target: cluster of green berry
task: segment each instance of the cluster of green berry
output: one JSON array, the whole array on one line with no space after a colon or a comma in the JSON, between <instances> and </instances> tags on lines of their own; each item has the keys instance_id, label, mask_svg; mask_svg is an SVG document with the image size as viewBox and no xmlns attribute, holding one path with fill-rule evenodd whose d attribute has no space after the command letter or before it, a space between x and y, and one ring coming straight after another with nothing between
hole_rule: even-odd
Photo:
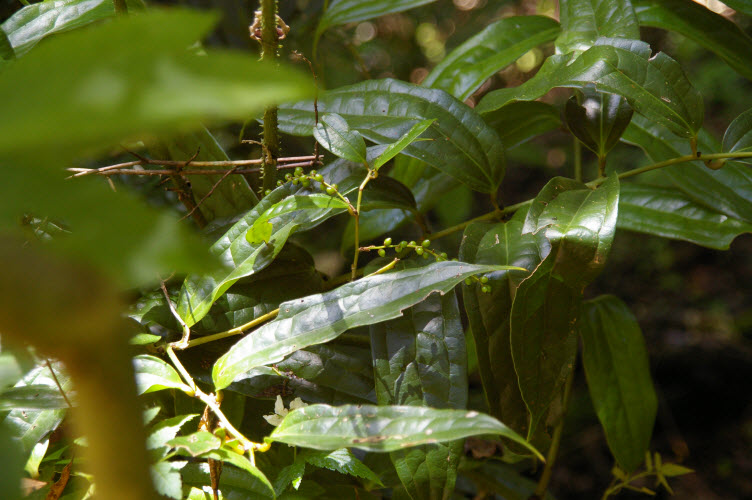
<instances>
[{"instance_id":1,"label":"cluster of green berry","mask_svg":"<svg viewBox=\"0 0 752 500\"><path fill-rule=\"evenodd\" d=\"M481 286L481 292L486 293L490 293L492 290L491 286L488 283L490 279L486 276L482 276L479 278L474 276L471 278L467 278L464 283L469 286L473 284L473 282L478 282Z\"/></svg>"},{"instance_id":2,"label":"cluster of green berry","mask_svg":"<svg viewBox=\"0 0 752 500\"><path fill-rule=\"evenodd\" d=\"M311 170L307 175L302 167L296 167L293 173L286 173L283 180L277 180L277 187L281 186L286 182L292 182L293 185L301 185L306 188L310 187L312 181L320 182L320 189L330 195L336 195L338 188L337 184L329 184L325 182L323 176L315 170ZM265 195L269 194L272 190L266 190Z\"/></svg>"}]
</instances>

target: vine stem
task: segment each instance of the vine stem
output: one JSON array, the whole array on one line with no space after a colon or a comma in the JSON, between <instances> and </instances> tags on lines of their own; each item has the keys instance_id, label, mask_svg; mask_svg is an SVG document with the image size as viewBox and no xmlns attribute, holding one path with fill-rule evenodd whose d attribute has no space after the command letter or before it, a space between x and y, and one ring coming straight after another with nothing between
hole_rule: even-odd
<instances>
[{"instance_id":1,"label":"vine stem","mask_svg":"<svg viewBox=\"0 0 752 500\"><path fill-rule=\"evenodd\" d=\"M720 153L691 155L687 155L656 163L624 172L617 176L620 180L631 177L650 171L682 163L694 161L699 161L710 162L714 160L725 160L737 158L752 158L752 152L737 152L735 153ZM501 210L495 210L459 224L429 235L427 239L432 240L438 239L458 231L463 230L469 225L474 222L492 219L504 215L512 213L531 204L535 199L531 199L506 207ZM589 187L594 188L605 182L607 178L601 177L585 184Z\"/></svg>"},{"instance_id":2,"label":"vine stem","mask_svg":"<svg viewBox=\"0 0 752 500\"><path fill-rule=\"evenodd\" d=\"M369 181L377 175L375 171L370 169L367 164L368 173L359 187L356 205L354 213L355 220L354 237L354 258L351 267L351 281L356 279L357 272L357 267L360 250L359 233L359 218L361 209L362 197L364 190Z\"/></svg>"}]
</instances>

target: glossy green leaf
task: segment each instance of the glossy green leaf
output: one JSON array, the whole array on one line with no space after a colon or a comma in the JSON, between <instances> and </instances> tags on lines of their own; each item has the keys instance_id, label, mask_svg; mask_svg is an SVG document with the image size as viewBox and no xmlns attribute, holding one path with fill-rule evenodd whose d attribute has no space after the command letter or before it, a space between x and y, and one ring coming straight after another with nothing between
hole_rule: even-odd
<instances>
[{"instance_id":1,"label":"glossy green leaf","mask_svg":"<svg viewBox=\"0 0 752 500\"><path fill-rule=\"evenodd\" d=\"M185 392L190 392L191 389L183 382L175 369L160 359L150 355L139 355L134 358L133 363L136 376L136 382L139 394L143 394L168 389L178 389Z\"/></svg>"},{"instance_id":2,"label":"glossy green leaf","mask_svg":"<svg viewBox=\"0 0 752 500\"><path fill-rule=\"evenodd\" d=\"M608 152L618 143L621 136L632 118L633 112L627 103L626 99L619 95L597 92L585 86L582 90L582 96L574 96L568 100L565 106L564 115L567 126L574 136L601 159L605 159Z\"/></svg>"},{"instance_id":3,"label":"glossy green leaf","mask_svg":"<svg viewBox=\"0 0 752 500\"><path fill-rule=\"evenodd\" d=\"M333 0L328 6L319 22L315 36L317 38L330 27L335 26L372 19L393 13L400 12L433 2L433 0Z\"/></svg>"},{"instance_id":4,"label":"glossy green leaf","mask_svg":"<svg viewBox=\"0 0 752 500\"><path fill-rule=\"evenodd\" d=\"M444 442L482 434L496 434L518 443L537 453L524 439L500 422L490 416L473 411L446 409L438 409L416 406L391 406L349 405L334 407L323 405L312 405L291 411L267 439L274 442L281 442L309 448L325 450L352 447L369 451L386 452L424 444Z\"/></svg>"},{"instance_id":5,"label":"glossy green leaf","mask_svg":"<svg viewBox=\"0 0 752 500\"><path fill-rule=\"evenodd\" d=\"M23 410L47 410L68 408L67 402L57 387L52 387L45 385L28 385L6 389L0 393L0 411L4 411L16 409Z\"/></svg>"},{"instance_id":6,"label":"glossy green leaf","mask_svg":"<svg viewBox=\"0 0 752 500\"><path fill-rule=\"evenodd\" d=\"M712 210L745 222L752 222L752 174L748 166L734 162L727 162L720 170L711 170L698 162L676 165L661 169L657 175L658 179L664 179L671 183L696 203ZM635 117L623 137L628 142L637 144L650 156L653 161L657 162L691 153L687 145L678 141L663 127L650 123L646 120ZM713 151L713 145L704 140L701 133L698 149L702 151Z\"/></svg>"},{"instance_id":7,"label":"glossy green leaf","mask_svg":"<svg viewBox=\"0 0 752 500\"><path fill-rule=\"evenodd\" d=\"M419 121L429 119L437 120L421 135L424 140L414 142L403 150L406 155L417 158L479 191L494 192L502 180L505 168L502 145L497 135L473 110L443 91L430 89L391 79L372 80L325 92L318 99L319 113L337 113L344 117L351 128L359 131L367 139L382 145L396 142ZM310 135L314 125L313 101L306 101L279 107L280 130L295 135Z\"/></svg>"},{"instance_id":8,"label":"glossy green leaf","mask_svg":"<svg viewBox=\"0 0 752 500\"><path fill-rule=\"evenodd\" d=\"M467 362L464 332L460 321L458 305L454 294L441 295L433 294L406 311L402 317L370 326L371 343L377 396L379 405L406 405L460 409L466 408L468 395ZM403 485L414 499L429 498L442 498L454 490L457 468L463 445L462 440L444 444L428 445L392 452L390 457Z\"/></svg>"},{"instance_id":9,"label":"glossy green leaf","mask_svg":"<svg viewBox=\"0 0 752 500\"><path fill-rule=\"evenodd\" d=\"M422 300L430 293L436 291L446 293L467 276L496 269L488 266L474 266L458 262L444 261L426 267L367 277L347 284L329 292L310 296L281 304L279 314L276 320L261 327L235 344L230 350L215 363L212 376L217 390L226 387L237 377L255 367L277 362L298 349L332 340L348 329L376 323L401 316L403 310Z\"/></svg>"},{"instance_id":10,"label":"glossy green leaf","mask_svg":"<svg viewBox=\"0 0 752 500\"><path fill-rule=\"evenodd\" d=\"M207 453L220 447L222 443L220 439L211 433L206 431L199 431L185 436L180 436L170 439L166 444L172 447L186 452L194 457Z\"/></svg>"},{"instance_id":11,"label":"glossy green leaf","mask_svg":"<svg viewBox=\"0 0 752 500\"><path fill-rule=\"evenodd\" d=\"M479 33L466 41L447 55L429 74L422 83L423 86L445 90L463 102L469 97L489 78L497 72L515 61L527 52L537 46L554 40L560 33L559 24L551 18L540 16L516 16L501 19L491 24Z\"/></svg>"},{"instance_id":12,"label":"glossy green leaf","mask_svg":"<svg viewBox=\"0 0 752 500\"><path fill-rule=\"evenodd\" d=\"M726 130L723 139L723 152L752 152L752 108L742 113L736 118L731 123ZM752 162L751 158L735 160L746 163Z\"/></svg>"},{"instance_id":13,"label":"glossy green leaf","mask_svg":"<svg viewBox=\"0 0 752 500\"><path fill-rule=\"evenodd\" d=\"M335 113L328 113L320 117L319 122L315 124L313 131L314 138L326 149L339 157L353 162L366 163L366 146L363 138L357 130L350 130L346 120L341 116Z\"/></svg>"},{"instance_id":14,"label":"glossy green leaf","mask_svg":"<svg viewBox=\"0 0 752 500\"><path fill-rule=\"evenodd\" d=\"M239 213L249 210L258 203L258 199L243 176L239 175L231 175L222 179L220 175L194 175L185 177L190 183L193 196L196 201L205 200L199 205L199 209L208 222L218 218L233 217ZM229 158L212 134L205 127L201 127L196 132L184 134L169 139L164 142L164 147L167 151L167 155L159 155L160 158L182 161L187 161L195 156L195 161L229 161ZM191 169L197 168L191 165Z\"/></svg>"},{"instance_id":15,"label":"glossy green leaf","mask_svg":"<svg viewBox=\"0 0 752 500\"><path fill-rule=\"evenodd\" d=\"M733 22L727 18L715 13L704 6L689 0L635 0L633 3L640 25L673 31L681 34L693 40L705 48L714 52L739 74L752 80L752 39Z\"/></svg>"},{"instance_id":16,"label":"glossy green leaf","mask_svg":"<svg viewBox=\"0 0 752 500\"><path fill-rule=\"evenodd\" d=\"M402 151L414 141L434 123L435 119L427 119L417 123L409 130L397 141L387 146L387 147L373 162L373 169L377 170Z\"/></svg>"},{"instance_id":17,"label":"glossy green leaf","mask_svg":"<svg viewBox=\"0 0 752 500\"><path fill-rule=\"evenodd\" d=\"M484 120L497 131L502 142L508 150L520 145L541 134L557 129L561 126L560 111L552 105L538 101L520 101L513 102L483 116Z\"/></svg>"},{"instance_id":18,"label":"glossy green leaf","mask_svg":"<svg viewBox=\"0 0 752 500\"><path fill-rule=\"evenodd\" d=\"M561 0L559 8L562 34L556 39L556 48L558 53L582 52L590 48L598 38L604 37L609 38L640 39L639 26L630 0Z\"/></svg>"},{"instance_id":19,"label":"glossy green leaf","mask_svg":"<svg viewBox=\"0 0 752 500\"><path fill-rule=\"evenodd\" d=\"M301 458L307 463L314 466L361 478L382 486L381 481L377 475L369 468L359 460L347 449L341 449L330 452L304 451Z\"/></svg>"},{"instance_id":20,"label":"glossy green leaf","mask_svg":"<svg viewBox=\"0 0 752 500\"><path fill-rule=\"evenodd\" d=\"M246 470L228 465L224 465L219 480L219 489L223 498L236 498L271 499L275 498L273 487L259 470L257 475L251 474ZM180 470L184 486L192 486L198 488L203 488L211 483L209 465L205 463L189 463Z\"/></svg>"},{"instance_id":21,"label":"glossy green leaf","mask_svg":"<svg viewBox=\"0 0 752 500\"><path fill-rule=\"evenodd\" d=\"M170 462L159 462L150 466L151 477L156 491L161 495L178 500L182 500L182 483L179 468Z\"/></svg>"},{"instance_id":22,"label":"glossy green leaf","mask_svg":"<svg viewBox=\"0 0 752 500\"><path fill-rule=\"evenodd\" d=\"M26 410L16 409L9 412L2 423L1 427L7 430L14 440L20 443L24 458L19 462L23 464L34 446L58 427L66 413L66 409L38 410ZM46 364L35 368L26 375L15 387L21 387L31 385L44 385L48 387L57 389L57 385ZM59 382L66 392L72 391L72 383L69 376L63 371L61 363L53 361L52 365Z\"/></svg>"},{"instance_id":23,"label":"glossy green leaf","mask_svg":"<svg viewBox=\"0 0 752 500\"><path fill-rule=\"evenodd\" d=\"M522 399L512 358L510 338L510 317L514 296L520 283L528 274L523 271L503 271L487 274L492 293L482 293L479 284L463 285L463 295L465 308L476 346L479 369L487 404L492 415L501 420L517 432L525 435L529 427L527 407ZM520 211L507 223L495 223L476 222L468 226L464 233L459 255L462 260L479 264L506 264L526 268L531 273L550 251L543 232L536 234L522 234L525 211Z\"/></svg>"},{"instance_id":24,"label":"glossy green leaf","mask_svg":"<svg viewBox=\"0 0 752 500\"><path fill-rule=\"evenodd\" d=\"M600 91L624 96L635 111L665 126L680 137L693 138L702 126L704 111L702 96L690 83L678 63L662 52L649 59L650 48L645 42L616 39L599 39L595 45L580 55L564 54L549 57L534 77L518 87L498 90L487 94L476 108L481 115L496 110L515 100L534 100L542 96L555 87L571 87L580 88L593 85Z\"/></svg>"},{"instance_id":25,"label":"glossy green leaf","mask_svg":"<svg viewBox=\"0 0 752 500\"><path fill-rule=\"evenodd\" d=\"M683 240L714 249L726 250L735 237L744 233L752 232L752 225L727 216L698 204L676 189L636 184L623 184L621 188L617 226L619 228L667 238Z\"/></svg>"},{"instance_id":26,"label":"glossy green leaf","mask_svg":"<svg viewBox=\"0 0 752 500\"><path fill-rule=\"evenodd\" d=\"M149 433L146 444L147 448L151 450L166 447L169 440L175 438L183 425L199 416L198 414L193 414L189 415L180 415L160 421L152 427Z\"/></svg>"},{"instance_id":27,"label":"glossy green leaf","mask_svg":"<svg viewBox=\"0 0 752 500\"><path fill-rule=\"evenodd\" d=\"M104 18L114 16L114 6L112 2L105 0L59 0L54 1L34 3L16 11L13 15L3 22L1 28L6 34L17 56L22 56L37 44L44 37L70 30Z\"/></svg>"},{"instance_id":28,"label":"glossy green leaf","mask_svg":"<svg viewBox=\"0 0 752 500\"><path fill-rule=\"evenodd\" d=\"M61 161L94 149L98 150L145 133L169 132L178 127L198 127L201 119L244 118L274 101L299 98L311 92L304 77L288 70L268 68L244 55L227 52L212 52L200 57L184 50L208 32L215 20L214 16L183 10L155 10L136 16L122 16L105 24L57 36L7 67L0 77L0 102L5 118L0 126L0 156L38 159L43 156ZM55 81L55 93L47 92L50 79ZM264 74L263 78L246 78L248 74Z\"/></svg>"},{"instance_id":29,"label":"glossy green leaf","mask_svg":"<svg viewBox=\"0 0 752 500\"><path fill-rule=\"evenodd\" d=\"M643 461L648 448L657 410L657 399L652 382L645 343L636 319L622 301L612 296L602 296L583 304L583 313L578 327L583 343L583 362L592 401L599 419L604 429L609 447L620 467L628 472L634 471Z\"/></svg>"},{"instance_id":30,"label":"glossy green leaf","mask_svg":"<svg viewBox=\"0 0 752 500\"><path fill-rule=\"evenodd\" d=\"M328 210L332 211L337 210L344 211L349 207L346 203L337 197L325 194L312 194L299 196L292 195L273 205L261 214L253 223L246 234L246 240L252 245L257 245L261 243L268 244L273 231L273 224L269 221L278 217L290 216L289 215L302 210L308 210L317 211Z\"/></svg>"}]
</instances>

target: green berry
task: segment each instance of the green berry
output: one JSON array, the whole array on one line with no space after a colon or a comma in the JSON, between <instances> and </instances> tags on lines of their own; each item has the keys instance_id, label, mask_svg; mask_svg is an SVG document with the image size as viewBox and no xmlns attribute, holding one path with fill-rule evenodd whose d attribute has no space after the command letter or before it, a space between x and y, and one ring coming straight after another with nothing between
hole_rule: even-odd
<instances>
[{"instance_id":1,"label":"green berry","mask_svg":"<svg viewBox=\"0 0 752 500\"><path fill-rule=\"evenodd\" d=\"M315 177L317 174L317 170L312 170L309 172L309 176L310 175Z\"/></svg>"},{"instance_id":2,"label":"green berry","mask_svg":"<svg viewBox=\"0 0 752 500\"><path fill-rule=\"evenodd\" d=\"M423 259L427 259L429 255L428 253L423 253L422 255Z\"/></svg>"},{"instance_id":3,"label":"green berry","mask_svg":"<svg viewBox=\"0 0 752 500\"><path fill-rule=\"evenodd\" d=\"M408 246L415 247L417 245L415 241L410 241L408 245Z\"/></svg>"},{"instance_id":4,"label":"green berry","mask_svg":"<svg viewBox=\"0 0 752 500\"><path fill-rule=\"evenodd\" d=\"M323 176L320 174L315 174L314 177L315 180L319 182L322 182L323 180Z\"/></svg>"},{"instance_id":5,"label":"green berry","mask_svg":"<svg viewBox=\"0 0 752 500\"><path fill-rule=\"evenodd\" d=\"M305 187L309 187L310 185L310 180L307 178L303 178L301 181L302 185Z\"/></svg>"},{"instance_id":6,"label":"green berry","mask_svg":"<svg viewBox=\"0 0 752 500\"><path fill-rule=\"evenodd\" d=\"M384 249L380 249L378 250L378 254L380 257L384 257L386 254L385 250Z\"/></svg>"},{"instance_id":7,"label":"green berry","mask_svg":"<svg viewBox=\"0 0 752 500\"><path fill-rule=\"evenodd\" d=\"M295 185L298 185L300 181L298 178L293 178L292 182L294 186Z\"/></svg>"},{"instance_id":8,"label":"green berry","mask_svg":"<svg viewBox=\"0 0 752 500\"><path fill-rule=\"evenodd\" d=\"M266 189L264 193L265 195L265 196L270 194L271 192L270 188L269 190L268 188L267 191Z\"/></svg>"},{"instance_id":9,"label":"green berry","mask_svg":"<svg viewBox=\"0 0 752 500\"><path fill-rule=\"evenodd\" d=\"M338 189L338 188L337 184L333 184L330 186L334 189L333 190L337 191Z\"/></svg>"},{"instance_id":10,"label":"green berry","mask_svg":"<svg viewBox=\"0 0 752 500\"><path fill-rule=\"evenodd\" d=\"M326 193L330 195L333 195L335 192L334 188L330 187L327 187L326 189Z\"/></svg>"},{"instance_id":11,"label":"green berry","mask_svg":"<svg viewBox=\"0 0 752 500\"><path fill-rule=\"evenodd\" d=\"M415 247L415 252L419 255L423 255L424 251L423 247L417 247L416 249Z\"/></svg>"},{"instance_id":12,"label":"green berry","mask_svg":"<svg viewBox=\"0 0 752 500\"><path fill-rule=\"evenodd\" d=\"M298 177L300 177L302 174L303 176L304 171L302 167L296 167L294 171L294 175Z\"/></svg>"},{"instance_id":13,"label":"green berry","mask_svg":"<svg viewBox=\"0 0 752 500\"><path fill-rule=\"evenodd\" d=\"M383 243L384 243L384 246L388 246L392 244L392 238L389 237L385 239Z\"/></svg>"},{"instance_id":14,"label":"green berry","mask_svg":"<svg viewBox=\"0 0 752 500\"><path fill-rule=\"evenodd\" d=\"M431 245L431 241L427 239L426 239L421 242L421 245L425 248L429 247Z\"/></svg>"},{"instance_id":15,"label":"green berry","mask_svg":"<svg viewBox=\"0 0 752 500\"><path fill-rule=\"evenodd\" d=\"M399 246L403 248L407 246L408 244L408 242L404 240L402 240L399 244Z\"/></svg>"},{"instance_id":16,"label":"green berry","mask_svg":"<svg viewBox=\"0 0 752 500\"><path fill-rule=\"evenodd\" d=\"M286 173L288 174L285 174L284 179L288 181L292 179L292 175L290 173Z\"/></svg>"},{"instance_id":17,"label":"green berry","mask_svg":"<svg viewBox=\"0 0 752 500\"><path fill-rule=\"evenodd\" d=\"M440 255L442 259L443 260L447 260L448 258L448 256L446 252L442 252Z\"/></svg>"},{"instance_id":18,"label":"green berry","mask_svg":"<svg viewBox=\"0 0 752 500\"><path fill-rule=\"evenodd\" d=\"M489 293L491 290L490 286L485 285L481 287L481 291L484 293Z\"/></svg>"},{"instance_id":19,"label":"green berry","mask_svg":"<svg viewBox=\"0 0 752 500\"><path fill-rule=\"evenodd\" d=\"M472 279L470 278L466 278L464 282L467 286L472 285Z\"/></svg>"},{"instance_id":20,"label":"green berry","mask_svg":"<svg viewBox=\"0 0 752 500\"><path fill-rule=\"evenodd\" d=\"M480 278L480 282L483 284L484 284L488 283L489 279L487 276L483 276Z\"/></svg>"}]
</instances>

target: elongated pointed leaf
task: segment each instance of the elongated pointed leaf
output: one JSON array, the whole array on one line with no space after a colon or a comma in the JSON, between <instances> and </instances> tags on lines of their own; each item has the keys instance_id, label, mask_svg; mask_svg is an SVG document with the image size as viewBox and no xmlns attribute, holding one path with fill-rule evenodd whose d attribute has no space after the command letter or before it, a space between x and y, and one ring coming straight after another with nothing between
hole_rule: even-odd
<instances>
[{"instance_id":1,"label":"elongated pointed leaf","mask_svg":"<svg viewBox=\"0 0 752 500\"><path fill-rule=\"evenodd\" d=\"M516 16L501 19L488 26L482 31L469 39L451 52L433 69L421 84L425 86L444 90L463 101L469 97L490 77L519 58L534 47L552 41L560 32L559 25L553 19L542 16Z\"/></svg>"},{"instance_id":2,"label":"elongated pointed leaf","mask_svg":"<svg viewBox=\"0 0 752 500\"><path fill-rule=\"evenodd\" d=\"M374 162L373 169L377 170L386 163L397 155L420 136L424 132L430 127L435 120L433 119L427 119L417 123L409 130L397 141L389 145L379 157Z\"/></svg>"},{"instance_id":3,"label":"elongated pointed leaf","mask_svg":"<svg viewBox=\"0 0 752 500\"><path fill-rule=\"evenodd\" d=\"M22 56L32 48L42 39L47 36L77 28L103 18L114 16L114 4L106 0L59 0L47 2L33 3L15 12L12 16L2 23L1 29L6 33L17 56Z\"/></svg>"},{"instance_id":4,"label":"elongated pointed leaf","mask_svg":"<svg viewBox=\"0 0 752 500\"><path fill-rule=\"evenodd\" d=\"M652 382L645 343L636 320L625 304L614 296L602 296L583 305L583 314L578 328L583 342L583 362L592 401L605 432L610 449L620 467L628 472L634 471L642 462L649 445L657 409L657 399Z\"/></svg>"},{"instance_id":5,"label":"elongated pointed leaf","mask_svg":"<svg viewBox=\"0 0 752 500\"><path fill-rule=\"evenodd\" d=\"M405 311L403 317L370 326L377 397L380 405L406 405L461 409L467 405L467 358L464 334L460 320L456 297L451 293L443 296L433 294L420 303ZM390 457L403 485L414 499L431 498L442 498L453 491L463 441L455 441L444 444L428 445L392 452Z\"/></svg>"},{"instance_id":6,"label":"elongated pointed leaf","mask_svg":"<svg viewBox=\"0 0 752 500\"><path fill-rule=\"evenodd\" d=\"M155 490L161 495L178 500L182 499L182 483L179 468L171 462L158 462L150 466L150 474Z\"/></svg>"},{"instance_id":7,"label":"elongated pointed leaf","mask_svg":"<svg viewBox=\"0 0 752 500\"><path fill-rule=\"evenodd\" d=\"M380 0L333 0L329 5L319 23L316 34L316 39L328 28L334 26L376 18L387 14L399 12L414 8L435 1L433 0L390 0L386 1Z\"/></svg>"},{"instance_id":8,"label":"elongated pointed leaf","mask_svg":"<svg viewBox=\"0 0 752 500\"><path fill-rule=\"evenodd\" d=\"M68 404L58 388L45 385L26 385L28 386L15 387L5 390L0 393L0 411L6 411L15 409L24 410L48 410L68 408Z\"/></svg>"},{"instance_id":9,"label":"elongated pointed leaf","mask_svg":"<svg viewBox=\"0 0 752 500\"><path fill-rule=\"evenodd\" d=\"M184 383L175 369L160 359L150 355L139 355L134 358L133 362L136 375L136 381L139 394L143 394L166 389L177 389L190 392L190 388Z\"/></svg>"},{"instance_id":10,"label":"elongated pointed leaf","mask_svg":"<svg viewBox=\"0 0 752 500\"><path fill-rule=\"evenodd\" d=\"M568 100L565 106L564 116L568 127L575 137L603 160L609 151L618 143L621 136L631 120L633 112L623 97L615 94L608 94L594 91L590 88L583 88L581 97L574 96Z\"/></svg>"},{"instance_id":11,"label":"elongated pointed leaf","mask_svg":"<svg viewBox=\"0 0 752 500\"><path fill-rule=\"evenodd\" d=\"M488 406L492 415L501 420L517 432L526 435L529 427L527 407L522 399L512 358L510 338L510 317L513 301L517 288L526 275L525 271L503 271L487 274L492 293L483 293L478 284L463 285L463 295L465 308L476 345L479 369ZM489 223L479 222L469 225L464 233L459 255L462 260L479 264L506 264L526 268L531 273L549 253L548 243L541 231L537 234L521 234L525 212L520 210L508 223Z\"/></svg>"},{"instance_id":12,"label":"elongated pointed leaf","mask_svg":"<svg viewBox=\"0 0 752 500\"><path fill-rule=\"evenodd\" d=\"M737 235L752 232L752 225L727 216L698 204L684 195L680 190L654 186L635 184L622 184L619 203L618 228L669 238L687 241L710 248L721 250L726 250Z\"/></svg>"},{"instance_id":13,"label":"elongated pointed leaf","mask_svg":"<svg viewBox=\"0 0 752 500\"><path fill-rule=\"evenodd\" d=\"M484 120L498 132L501 140L507 149L511 149L530 140L535 137L549 131L557 129L561 126L560 111L552 105L538 101L521 101L508 104L498 110L484 115Z\"/></svg>"},{"instance_id":14,"label":"elongated pointed leaf","mask_svg":"<svg viewBox=\"0 0 752 500\"><path fill-rule=\"evenodd\" d=\"M332 340L349 328L372 324L399 317L404 309L422 300L431 292L438 291L445 293L465 278L474 274L496 269L489 266L474 266L463 263L444 261L426 267L368 277L342 286L327 293L310 296L281 304L279 315L276 320L263 326L237 343L215 363L212 376L216 387L220 389L226 387L237 377L255 367L277 362L298 349Z\"/></svg>"},{"instance_id":15,"label":"elongated pointed leaf","mask_svg":"<svg viewBox=\"0 0 752 500\"><path fill-rule=\"evenodd\" d=\"M323 405L312 405L290 412L267 440L324 450L351 447L372 451L386 452L424 444L449 441L480 434L496 434L518 443L537 453L524 439L496 419L474 411L429 408L416 406L393 406L349 405L338 407Z\"/></svg>"},{"instance_id":16,"label":"elongated pointed leaf","mask_svg":"<svg viewBox=\"0 0 752 500\"><path fill-rule=\"evenodd\" d=\"M752 108L742 113L730 123L723 137L723 152L752 152ZM752 158L736 160L747 163L752 162Z\"/></svg>"},{"instance_id":17,"label":"elongated pointed leaf","mask_svg":"<svg viewBox=\"0 0 752 500\"><path fill-rule=\"evenodd\" d=\"M718 14L695 2L687 0L635 0L633 4L641 25L673 31L681 34L693 40L705 48L714 52L739 74L752 80L752 39L746 34L732 21Z\"/></svg>"},{"instance_id":18,"label":"elongated pointed leaf","mask_svg":"<svg viewBox=\"0 0 752 500\"><path fill-rule=\"evenodd\" d=\"M496 110L515 100L533 100L539 98L555 87L581 87L593 85L600 91L622 95L636 112L665 126L681 137L695 137L702 125L704 110L702 96L691 85L678 63L662 52L649 59L650 49L645 42L615 39L599 39L594 46L578 56L570 54L549 57L536 75L519 87L498 90L490 93L479 103L477 109L482 115Z\"/></svg>"},{"instance_id":19,"label":"elongated pointed leaf","mask_svg":"<svg viewBox=\"0 0 752 500\"><path fill-rule=\"evenodd\" d=\"M560 18L562 33L556 40L556 47L558 53L581 52L590 48L599 37L634 39L640 39L639 26L630 0L560 0Z\"/></svg>"},{"instance_id":20,"label":"elongated pointed leaf","mask_svg":"<svg viewBox=\"0 0 752 500\"><path fill-rule=\"evenodd\" d=\"M445 92L426 88L391 79L368 81L326 92L319 97L318 108L321 113L337 113L344 117L351 128L357 130L367 139L380 144L389 144L398 140L419 121L429 119L437 120L422 134L422 138L433 140L415 142L403 150L406 155L417 158L467 184L474 189L483 192L494 192L504 176L503 147L496 134L474 111ZM313 101L306 101L279 107L280 130L295 135L310 135L314 124Z\"/></svg>"},{"instance_id":21,"label":"elongated pointed leaf","mask_svg":"<svg viewBox=\"0 0 752 500\"><path fill-rule=\"evenodd\" d=\"M366 147L365 142L359 132L350 129L345 119L336 113L330 113L322 116L319 121L314 127L313 134L316 140L326 149L339 157L353 162L362 163L366 163Z\"/></svg>"}]
</instances>

